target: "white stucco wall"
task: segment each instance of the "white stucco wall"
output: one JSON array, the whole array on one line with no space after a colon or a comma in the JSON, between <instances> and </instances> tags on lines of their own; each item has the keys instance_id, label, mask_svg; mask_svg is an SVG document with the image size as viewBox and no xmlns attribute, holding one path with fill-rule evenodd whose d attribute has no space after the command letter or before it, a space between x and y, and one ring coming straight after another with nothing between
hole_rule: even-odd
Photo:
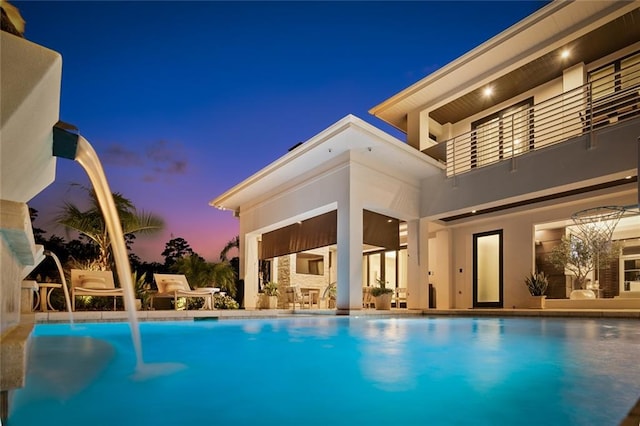
<instances>
[{"instance_id":1,"label":"white stucco wall","mask_svg":"<svg viewBox=\"0 0 640 426\"><path fill-rule=\"evenodd\" d=\"M257 257L250 252L257 249L256 240L260 234L333 210L338 209L338 235L337 272L339 308L356 309L361 308L362 258L362 210L367 209L404 220L417 220L419 213L419 185L417 181L411 182L401 179L395 171L385 169L383 163L368 164L366 149L363 153L352 151L340 157L340 161L332 161L330 168L323 164L300 177L282 192L268 194L260 201L240 208L240 237L245 243L245 255L241 257L241 275L245 281L245 294L249 295L257 291ZM248 296L245 302L246 307L251 308L254 297ZM350 245L350 255L341 249L341 244ZM420 297L420 290L414 289L414 297ZM353 225L352 220L359 221L359 225ZM344 282L349 282L350 286L345 286ZM342 217L344 212L348 217Z\"/></svg>"},{"instance_id":2,"label":"white stucco wall","mask_svg":"<svg viewBox=\"0 0 640 426\"><path fill-rule=\"evenodd\" d=\"M571 215L578 211L605 205L629 205L634 203L636 194L633 189L627 188L624 192L616 193L610 190L592 194L590 198L581 200L576 196L572 202L556 205L551 204L534 209L526 209L517 213L477 219L470 223L449 228L452 236L452 257L450 273L451 277L451 288L454 294L452 308L471 308L473 299L472 273L473 263L473 252L472 248L473 234L503 229L504 264L504 308L528 308L529 294L523 279L533 270L535 263L534 233L536 224L570 220Z\"/></svg>"}]
</instances>

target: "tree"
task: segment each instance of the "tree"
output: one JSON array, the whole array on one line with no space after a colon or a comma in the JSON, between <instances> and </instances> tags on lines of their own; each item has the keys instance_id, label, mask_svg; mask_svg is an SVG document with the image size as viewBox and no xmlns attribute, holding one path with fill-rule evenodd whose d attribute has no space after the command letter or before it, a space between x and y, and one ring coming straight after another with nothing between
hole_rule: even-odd
<instances>
[{"instance_id":1,"label":"tree","mask_svg":"<svg viewBox=\"0 0 640 426\"><path fill-rule=\"evenodd\" d=\"M193 255L194 253L188 242L184 239L179 237L174 239L172 235L172 239L166 243L165 249L161 254L165 259L165 268L172 268L178 259L189 256Z\"/></svg>"},{"instance_id":2,"label":"tree","mask_svg":"<svg viewBox=\"0 0 640 426\"><path fill-rule=\"evenodd\" d=\"M573 236L570 237L562 236L560 243L553 248L548 258L551 263L555 266L570 271L575 277L575 288L584 290L588 275L597 268L604 268L608 267L611 261L619 256L620 245L610 241L598 240L594 243L589 244L579 237Z\"/></svg>"},{"instance_id":3,"label":"tree","mask_svg":"<svg viewBox=\"0 0 640 426\"><path fill-rule=\"evenodd\" d=\"M111 240L106 228L106 224L95 191L83 186L79 186L88 194L90 205L87 211L70 202L66 202L57 218L57 222L80 233L90 239L98 248L97 264L101 270L110 270L111 254ZM138 233L149 234L162 230L163 222L161 218L145 211L138 212L132 202L119 193L113 193L114 202L120 219L124 235Z\"/></svg>"},{"instance_id":4,"label":"tree","mask_svg":"<svg viewBox=\"0 0 640 426\"><path fill-rule=\"evenodd\" d=\"M29 211L35 243L37 244L41 244L45 241L44 234L47 232L42 229L34 226L34 223L38 216L38 210L37 210L33 208L29 207Z\"/></svg>"},{"instance_id":5,"label":"tree","mask_svg":"<svg viewBox=\"0 0 640 426\"><path fill-rule=\"evenodd\" d=\"M227 256L229 251L235 248L239 250L240 247L239 242L239 236L237 236L228 241L227 243L220 253L220 260L223 261L228 261L228 260Z\"/></svg>"}]
</instances>

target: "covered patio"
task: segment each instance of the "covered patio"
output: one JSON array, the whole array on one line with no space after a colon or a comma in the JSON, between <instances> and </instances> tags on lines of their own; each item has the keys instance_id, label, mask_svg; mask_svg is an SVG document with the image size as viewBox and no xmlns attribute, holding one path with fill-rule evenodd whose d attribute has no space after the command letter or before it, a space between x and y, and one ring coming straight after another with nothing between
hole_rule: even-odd
<instances>
[{"instance_id":1,"label":"covered patio","mask_svg":"<svg viewBox=\"0 0 640 426\"><path fill-rule=\"evenodd\" d=\"M378 226L372 233L364 211L388 218L390 224L406 223L407 279L406 307L410 309L426 309L428 305L428 259L427 224L420 221L420 180L442 172L444 165L350 114L210 202L215 208L232 211L240 221L240 277L245 283L244 307L251 310L257 307L260 284L260 260L276 255L295 253L320 247L335 246L335 281L337 286L336 305L338 312L362 309L363 253L371 246L386 248L397 244L389 241ZM304 225L308 232L293 231Z\"/></svg>"}]
</instances>

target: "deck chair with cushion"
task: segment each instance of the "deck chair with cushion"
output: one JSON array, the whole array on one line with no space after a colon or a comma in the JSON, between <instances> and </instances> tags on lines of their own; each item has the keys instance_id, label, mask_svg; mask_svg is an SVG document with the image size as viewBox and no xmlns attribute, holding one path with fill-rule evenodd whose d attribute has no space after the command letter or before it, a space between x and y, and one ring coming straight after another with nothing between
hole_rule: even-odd
<instances>
[{"instance_id":1,"label":"deck chair with cushion","mask_svg":"<svg viewBox=\"0 0 640 426\"><path fill-rule=\"evenodd\" d=\"M112 271L99 271L71 269L71 292L72 310L75 311L75 301L77 296L108 297L113 297L114 301L114 310L116 310L116 297L124 297L123 289L115 287L113 275Z\"/></svg>"},{"instance_id":2,"label":"deck chair with cushion","mask_svg":"<svg viewBox=\"0 0 640 426\"><path fill-rule=\"evenodd\" d=\"M213 309L213 295L221 290L219 288L209 287L199 288L192 290L189 285L186 276L181 274L154 274L154 278L159 291L151 296L151 306L153 306L153 300L157 297L170 297L174 299L174 310L178 308L177 300L179 297L192 298L204 298L204 304L203 309Z\"/></svg>"}]
</instances>

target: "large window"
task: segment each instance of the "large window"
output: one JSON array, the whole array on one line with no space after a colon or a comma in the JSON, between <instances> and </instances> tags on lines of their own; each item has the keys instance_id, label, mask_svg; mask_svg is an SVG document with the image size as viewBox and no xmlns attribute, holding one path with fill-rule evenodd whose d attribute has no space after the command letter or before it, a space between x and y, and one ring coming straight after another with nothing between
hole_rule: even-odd
<instances>
[{"instance_id":1,"label":"large window","mask_svg":"<svg viewBox=\"0 0 640 426\"><path fill-rule=\"evenodd\" d=\"M525 152L533 148L533 119L531 109L534 100L530 98L525 101L472 123L471 158L471 168L487 165Z\"/></svg>"}]
</instances>

